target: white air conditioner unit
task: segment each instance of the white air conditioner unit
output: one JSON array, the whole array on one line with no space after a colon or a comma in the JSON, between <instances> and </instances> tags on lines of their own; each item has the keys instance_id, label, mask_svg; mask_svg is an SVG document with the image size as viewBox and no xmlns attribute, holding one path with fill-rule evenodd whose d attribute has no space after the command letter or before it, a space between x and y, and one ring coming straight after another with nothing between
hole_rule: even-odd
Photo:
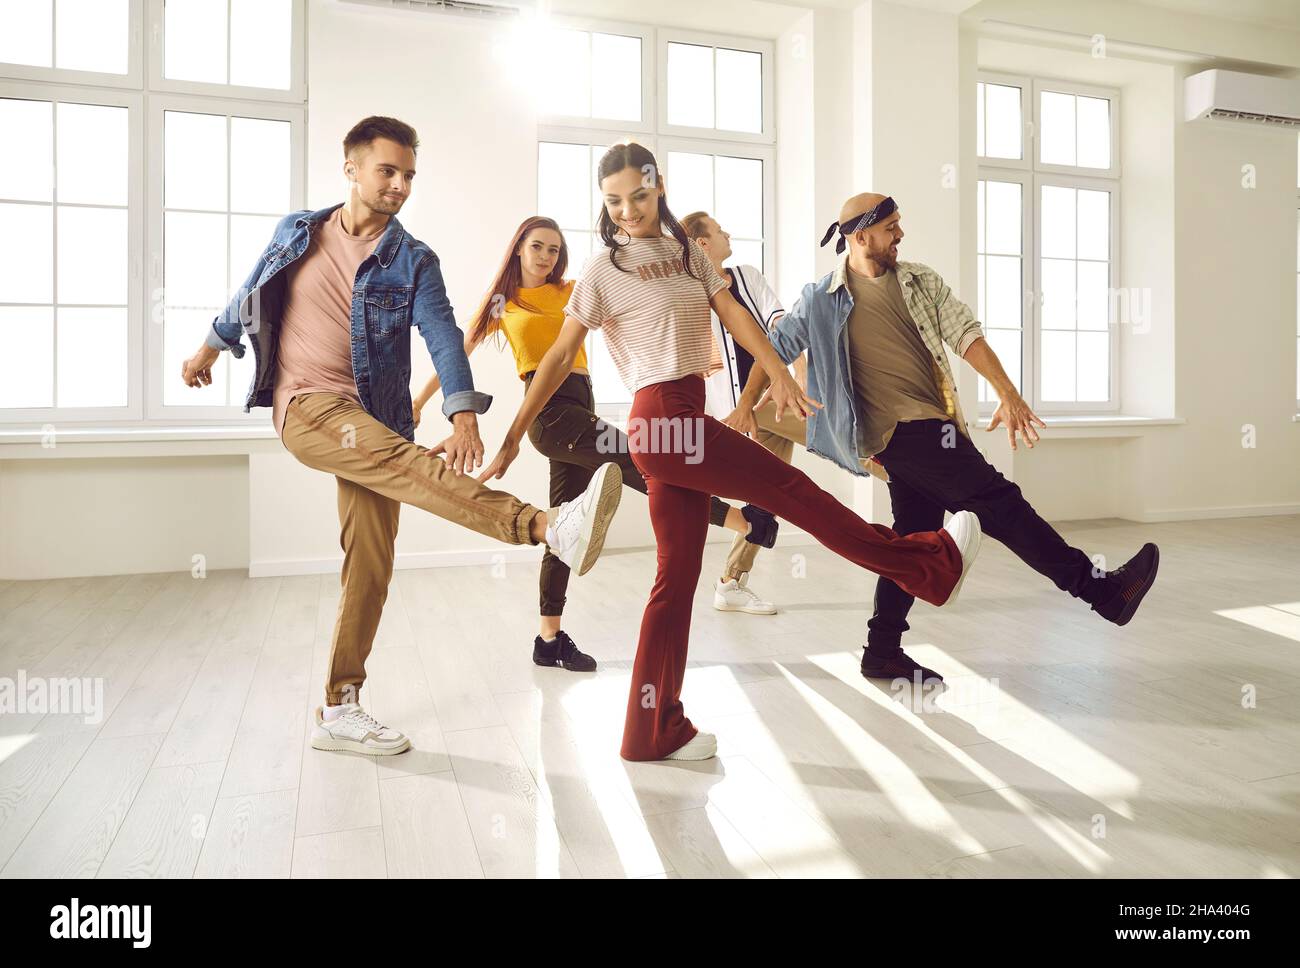
<instances>
[{"instance_id":1,"label":"white air conditioner unit","mask_svg":"<svg viewBox=\"0 0 1300 968\"><path fill-rule=\"evenodd\" d=\"M1300 80L1281 78L1215 69L1211 69L1186 77L1184 88L1184 106L1185 120L1191 121L1209 117L1271 125L1300 126Z\"/></svg>"},{"instance_id":2,"label":"white air conditioner unit","mask_svg":"<svg viewBox=\"0 0 1300 968\"><path fill-rule=\"evenodd\" d=\"M407 10L427 13L465 17L492 22L515 20L525 13L536 11L538 0L340 0L340 2L398 10Z\"/></svg>"}]
</instances>

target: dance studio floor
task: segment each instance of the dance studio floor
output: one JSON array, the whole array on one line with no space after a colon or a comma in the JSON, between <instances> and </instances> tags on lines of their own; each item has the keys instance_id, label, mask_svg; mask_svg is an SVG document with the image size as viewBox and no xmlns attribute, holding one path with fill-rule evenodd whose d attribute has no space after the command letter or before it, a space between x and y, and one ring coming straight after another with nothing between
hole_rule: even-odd
<instances>
[{"instance_id":1,"label":"dance studio floor","mask_svg":"<svg viewBox=\"0 0 1300 968\"><path fill-rule=\"evenodd\" d=\"M715 612L710 589L726 545L709 544L698 597L684 703L695 724L719 735L719 758L696 764L624 763L617 754L638 623L653 571L653 549L612 552L572 586L565 629L602 663L598 674L578 675L531 665L536 619L535 565L397 571L361 698L373 714L410 734L415 749L395 758L319 752L307 746L309 708L319 702L338 592L338 575L248 579L236 571L0 583L0 677L103 677L103 721L29 711L0 715L0 873L6 876L920 876L925 877L1298 876L1300 858L1300 515L1144 525L1114 520L1063 523L1067 539L1115 565L1149 539L1162 545L1161 576L1131 626L1113 628L990 541L952 610L915 606L909 653L947 675L946 692L896 691L857 673L874 580L816 545L783 545L760 556L752 584L782 608L771 618Z\"/></svg>"}]
</instances>

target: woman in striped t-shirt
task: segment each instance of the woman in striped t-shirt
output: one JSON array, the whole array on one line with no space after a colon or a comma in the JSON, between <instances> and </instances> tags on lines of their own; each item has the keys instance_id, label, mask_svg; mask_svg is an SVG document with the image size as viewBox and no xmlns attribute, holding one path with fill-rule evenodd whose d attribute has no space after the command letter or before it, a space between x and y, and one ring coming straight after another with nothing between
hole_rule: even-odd
<instances>
[{"instance_id":1,"label":"woman in striped t-shirt","mask_svg":"<svg viewBox=\"0 0 1300 968\"><path fill-rule=\"evenodd\" d=\"M478 480L502 476L519 451L519 440L571 368L588 329L601 329L624 384L634 393L628 429L632 458L648 482L649 508L658 547L656 579L642 621L629 698L621 753L628 760L705 759L716 753L716 738L697 730L685 715L680 697L687 656L692 601L700 575L710 493L751 501L810 533L831 550L891 580L916 597L939 606L952 600L979 546L979 523L970 512L958 512L945 530L900 536L886 527L865 522L802 473L749 438L704 414L705 377L720 364L710 326L710 306L731 334L770 375L777 418L788 409L802 420L821 406L800 389L758 324L733 298L701 249L691 242L667 206L664 183L652 153L638 144L619 144L604 154L596 172L604 203L597 226L605 249L589 258L565 308L565 323L540 365L501 450Z\"/></svg>"},{"instance_id":2,"label":"woman in striped t-shirt","mask_svg":"<svg viewBox=\"0 0 1300 968\"><path fill-rule=\"evenodd\" d=\"M568 247L557 224L550 218L532 216L519 225L479 308L468 327L463 345L468 356L489 337L505 338L513 354L517 373L528 391L539 364L559 334L574 281L563 278L568 265ZM582 493L601 464L612 460L620 466L623 483L645 494L649 488L630 457L627 439L619 430L597 418L585 351L580 347L571 370L528 428L529 439L550 464L550 504L557 507ZM571 569L547 548L539 573L540 632L533 641L533 662L543 666L559 666L571 671L593 671L598 663L580 650L560 626ZM772 548L779 527L772 514L750 505L738 510L714 497L710 500L709 523L733 530L755 545ZM423 405L438 391L441 382L435 373L412 402L417 426Z\"/></svg>"}]
</instances>

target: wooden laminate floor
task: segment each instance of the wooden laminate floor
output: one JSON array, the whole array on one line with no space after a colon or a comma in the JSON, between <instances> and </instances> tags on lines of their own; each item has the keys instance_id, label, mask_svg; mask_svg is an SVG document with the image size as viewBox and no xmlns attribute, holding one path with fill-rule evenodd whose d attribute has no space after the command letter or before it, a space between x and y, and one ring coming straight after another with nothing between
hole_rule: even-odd
<instances>
[{"instance_id":1,"label":"wooden laminate floor","mask_svg":"<svg viewBox=\"0 0 1300 968\"><path fill-rule=\"evenodd\" d=\"M618 876L923 876L927 877L1294 876L1300 872L1300 516L1142 525L1112 520L1061 524L1066 539L1115 566L1147 539L1162 545L1161 577L1129 627L1111 627L990 540L952 610L914 607L909 653L947 675L944 693L897 691L857 673L875 579L814 544L763 552L750 582L782 608L771 618L713 611L710 576L720 569L726 546L710 545L698 594L684 703L695 724L719 735L719 758L699 764L625 763L616 755L640 615L653 576L653 549L610 553L571 589L565 629L602 663L598 674L578 675L531 665L536 619L536 566L398 571L391 590L361 698L374 714L411 735L415 749L394 758L318 752L308 747L309 709L320 702L338 591L338 575L253 579L228 571L0 583L0 678L86 677L103 685L101 720L29 710L0 715L0 876Z\"/></svg>"}]
</instances>

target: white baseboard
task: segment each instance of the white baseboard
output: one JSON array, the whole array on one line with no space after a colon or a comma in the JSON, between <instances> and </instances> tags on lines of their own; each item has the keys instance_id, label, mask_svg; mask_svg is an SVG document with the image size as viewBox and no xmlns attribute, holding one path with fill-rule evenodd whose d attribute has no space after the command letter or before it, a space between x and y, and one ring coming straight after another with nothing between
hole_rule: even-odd
<instances>
[{"instance_id":1,"label":"white baseboard","mask_svg":"<svg viewBox=\"0 0 1300 968\"><path fill-rule=\"evenodd\" d=\"M394 569L419 569L533 562L539 562L543 554L542 546L506 546L494 549L464 550L396 554ZM263 560L249 563L248 577L255 578L337 573L341 571L342 554L327 558ZM816 544L816 539L801 530L783 526L776 543L778 547ZM653 548L652 544L612 550L639 550Z\"/></svg>"},{"instance_id":2,"label":"white baseboard","mask_svg":"<svg viewBox=\"0 0 1300 968\"><path fill-rule=\"evenodd\" d=\"M1289 515L1300 514L1300 504L1277 504L1275 505L1255 505L1149 510L1138 516L1137 520L1143 523L1155 523L1188 520L1199 520L1225 518Z\"/></svg>"}]
</instances>

